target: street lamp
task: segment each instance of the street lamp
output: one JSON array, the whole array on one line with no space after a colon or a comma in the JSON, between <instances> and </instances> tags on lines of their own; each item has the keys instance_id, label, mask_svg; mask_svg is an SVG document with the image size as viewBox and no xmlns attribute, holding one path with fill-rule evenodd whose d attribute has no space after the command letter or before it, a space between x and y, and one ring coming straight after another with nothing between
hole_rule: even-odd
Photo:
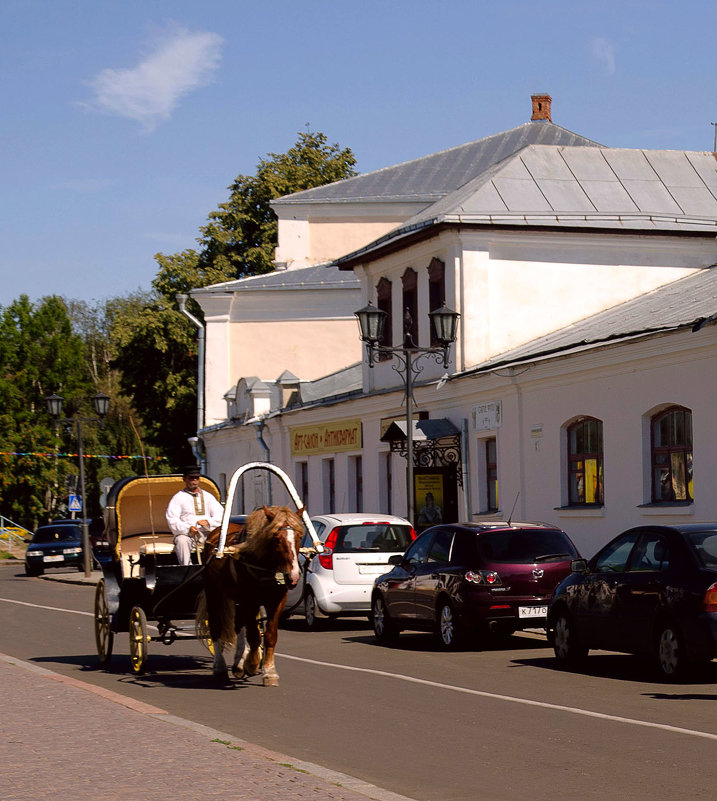
<instances>
[{"instance_id":1,"label":"street lamp","mask_svg":"<svg viewBox=\"0 0 717 801\"><path fill-rule=\"evenodd\" d=\"M404 379L406 410L406 451L407 465L406 480L407 502L407 519L413 524L414 504L413 405L413 380L422 372L423 366L418 362L425 357L431 357L438 363L448 368L450 345L455 342L459 313L447 308L444 302L440 308L429 313L437 346L433 347L420 347L414 344L411 332L413 322L408 308L404 314L404 336L403 345L391 347L380 344L388 314L370 302L367 306L355 312L360 328L360 338L366 344L368 365L372 368L375 362L384 354L394 357L399 361L392 368Z\"/></svg>"},{"instance_id":2,"label":"street lamp","mask_svg":"<svg viewBox=\"0 0 717 801\"><path fill-rule=\"evenodd\" d=\"M55 419L55 426L61 423L76 424L76 428L78 444L80 491L82 502L82 533L84 560L84 570L86 578L91 575L92 560L89 533L86 514L87 513L82 430L82 423L98 423L104 429L104 420L109 408L110 397L98 391L92 398L93 407L98 417L88 417L76 416L72 418L61 418L64 398L54 393L46 398L47 407L50 414Z\"/></svg>"}]
</instances>

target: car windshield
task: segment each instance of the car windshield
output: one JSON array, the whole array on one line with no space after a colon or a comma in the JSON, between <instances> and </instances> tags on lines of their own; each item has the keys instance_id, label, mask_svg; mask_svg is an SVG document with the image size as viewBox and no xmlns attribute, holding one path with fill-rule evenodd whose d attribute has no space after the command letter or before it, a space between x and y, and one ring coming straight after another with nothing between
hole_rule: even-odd
<instances>
[{"instance_id":1,"label":"car windshield","mask_svg":"<svg viewBox=\"0 0 717 801\"><path fill-rule=\"evenodd\" d=\"M712 569L717 568L717 531L695 531L687 533L688 538L694 549L701 566Z\"/></svg>"},{"instance_id":2,"label":"car windshield","mask_svg":"<svg viewBox=\"0 0 717 801\"><path fill-rule=\"evenodd\" d=\"M516 529L515 530L486 533L481 534L478 540L480 556L488 562L524 564L555 562L578 557L576 550L565 534L560 530Z\"/></svg>"},{"instance_id":3,"label":"car windshield","mask_svg":"<svg viewBox=\"0 0 717 801\"><path fill-rule=\"evenodd\" d=\"M383 523L372 523L368 524L345 525L340 527L336 543L335 552L340 553L346 553L366 551L377 552L403 552L412 541L410 526L406 525Z\"/></svg>"},{"instance_id":4,"label":"car windshield","mask_svg":"<svg viewBox=\"0 0 717 801\"><path fill-rule=\"evenodd\" d=\"M67 542L79 540L79 532L76 526L63 526L61 527L51 527L38 529L34 534L32 542L37 544L38 543Z\"/></svg>"}]
</instances>

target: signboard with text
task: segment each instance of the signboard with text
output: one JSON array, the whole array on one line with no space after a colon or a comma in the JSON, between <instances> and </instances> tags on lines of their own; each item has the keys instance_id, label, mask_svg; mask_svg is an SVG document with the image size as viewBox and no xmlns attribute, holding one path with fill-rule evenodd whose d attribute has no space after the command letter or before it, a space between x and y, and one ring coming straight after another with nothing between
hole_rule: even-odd
<instances>
[{"instance_id":1,"label":"signboard with text","mask_svg":"<svg viewBox=\"0 0 717 801\"><path fill-rule=\"evenodd\" d=\"M316 454L358 450L362 448L362 426L361 419L325 423L309 426L301 426L290 429L291 443L291 453L293 457Z\"/></svg>"}]
</instances>

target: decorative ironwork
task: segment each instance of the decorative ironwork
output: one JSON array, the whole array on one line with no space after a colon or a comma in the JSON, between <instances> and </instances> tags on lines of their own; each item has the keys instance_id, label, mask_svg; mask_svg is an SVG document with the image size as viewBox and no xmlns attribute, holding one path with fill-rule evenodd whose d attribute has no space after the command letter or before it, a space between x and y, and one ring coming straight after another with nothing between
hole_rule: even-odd
<instances>
[{"instance_id":1,"label":"decorative ironwork","mask_svg":"<svg viewBox=\"0 0 717 801\"><path fill-rule=\"evenodd\" d=\"M461 442L460 435L413 442L413 463L415 467L454 467L459 486L463 487L463 475L461 467ZM395 439L390 442L390 450L407 459L407 439Z\"/></svg>"}]
</instances>

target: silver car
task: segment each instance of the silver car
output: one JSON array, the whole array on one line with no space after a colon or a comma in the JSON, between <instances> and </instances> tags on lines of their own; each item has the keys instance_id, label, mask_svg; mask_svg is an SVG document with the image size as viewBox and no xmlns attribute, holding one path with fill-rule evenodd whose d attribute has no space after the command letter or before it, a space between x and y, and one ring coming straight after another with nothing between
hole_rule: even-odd
<instances>
[{"instance_id":1,"label":"silver car","mask_svg":"<svg viewBox=\"0 0 717 801\"><path fill-rule=\"evenodd\" d=\"M371 616L371 592L375 578L386 572L389 558L394 554L403 553L415 537L415 531L407 520L392 515L362 513L348 513L317 516L310 518L324 547L324 554L312 553L312 541L307 533L302 542L302 576L296 587L289 591L284 615L304 614L308 630L316 629L317 620L342 616Z\"/></svg>"}]
</instances>

